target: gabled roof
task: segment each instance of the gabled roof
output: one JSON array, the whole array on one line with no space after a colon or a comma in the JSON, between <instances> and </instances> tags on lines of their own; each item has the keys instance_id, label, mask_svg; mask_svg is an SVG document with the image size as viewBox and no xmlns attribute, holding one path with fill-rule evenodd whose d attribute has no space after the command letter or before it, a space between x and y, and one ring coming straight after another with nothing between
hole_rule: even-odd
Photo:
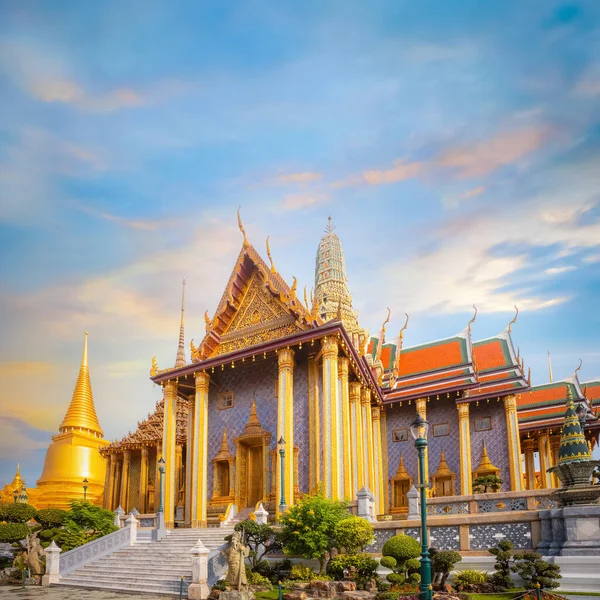
<instances>
[{"instance_id":1,"label":"gabled roof","mask_svg":"<svg viewBox=\"0 0 600 600\"><path fill-rule=\"evenodd\" d=\"M600 406L600 380L593 381L583 382L581 384L584 393L590 402L591 406Z\"/></svg>"}]
</instances>

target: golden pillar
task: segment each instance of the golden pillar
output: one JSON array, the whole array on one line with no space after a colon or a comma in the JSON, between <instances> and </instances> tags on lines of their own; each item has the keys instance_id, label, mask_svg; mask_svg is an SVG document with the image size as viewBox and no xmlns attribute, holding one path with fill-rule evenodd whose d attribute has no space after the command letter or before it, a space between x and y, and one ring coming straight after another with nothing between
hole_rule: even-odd
<instances>
[{"instance_id":1,"label":"golden pillar","mask_svg":"<svg viewBox=\"0 0 600 600\"><path fill-rule=\"evenodd\" d=\"M276 504L279 509L281 498L281 470L283 466L284 484L284 495L287 507L294 504L294 405L293 384L294 352L289 348L278 350L278 413L277 440L285 439L284 465L281 464L281 455L277 454L277 485Z\"/></svg>"},{"instance_id":2,"label":"golden pillar","mask_svg":"<svg viewBox=\"0 0 600 600\"><path fill-rule=\"evenodd\" d=\"M206 527L207 523L208 489L208 403L209 377L208 373L203 371L195 373L195 392L194 415L193 421L194 427L193 456L191 470L191 524L192 528L201 527Z\"/></svg>"},{"instance_id":3,"label":"golden pillar","mask_svg":"<svg viewBox=\"0 0 600 600\"><path fill-rule=\"evenodd\" d=\"M113 502L114 494L114 489L116 466L116 457L112 452L109 456L109 467L107 470L109 474L108 481L108 485L104 488L105 495L104 504L106 509L110 510L114 510Z\"/></svg>"},{"instance_id":4,"label":"golden pillar","mask_svg":"<svg viewBox=\"0 0 600 600\"><path fill-rule=\"evenodd\" d=\"M337 444L338 438L338 424L339 420L338 407L338 341L336 337L324 337L322 343L323 375L323 421L324 445L323 452L324 468L325 496L335 500L341 500L341 495L339 469L340 462L339 457L340 449Z\"/></svg>"},{"instance_id":5,"label":"golden pillar","mask_svg":"<svg viewBox=\"0 0 600 600\"><path fill-rule=\"evenodd\" d=\"M148 470L149 448L145 445L141 447L140 477L139 491L139 500L140 512L143 514L148 511L147 501L148 493Z\"/></svg>"},{"instance_id":6,"label":"golden pillar","mask_svg":"<svg viewBox=\"0 0 600 600\"><path fill-rule=\"evenodd\" d=\"M339 376L341 391L342 417L342 441L344 465L344 498L347 500L353 500L353 470L351 460L352 453L350 409L348 376L349 372L349 360L343 356L338 359Z\"/></svg>"},{"instance_id":7,"label":"golden pillar","mask_svg":"<svg viewBox=\"0 0 600 600\"><path fill-rule=\"evenodd\" d=\"M320 423L320 410L318 376L318 366L313 353L308 359L308 401L309 435L309 492L315 494L318 490L320 480L321 482Z\"/></svg>"},{"instance_id":8,"label":"golden pillar","mask_svg":"<svg viewBox=\"0 0 600 600\"><path fill-rule=\"evenodd\" d=\"M131 455L130 450L124 450L123 455L123 463L121 479L120 504L127 514L129 512L128 508L129 499L130 463Z\"/></svg>"},{"instance_id":9,"label":"golden pillar","mask_svg":"<svg viewBox=\"0 0 600 600\"><path fill-rule=\"evenodd\" d=\"M535 441L531 438L525 438L522 443L522 448L525 459L525 481L527 490L535 490L535 463L534 459L535 445Z\"/></svg>"},{"instance_id":10,"label":"golden pillar","mask_svg":"<svg viewBox=\"0 0 600 600\"><path fill-rule=\"evenodd\" d=\"M551 468L557 465L558 457L558 453L560 445L560 434L558 435L554 434L549 436L549 442L550 448L549 455L549 462ZM560 482L556 473L555 472L550 475L551 483L552 487L556 488L560 487Z\"/></svg>"},{"instance_id":11,"label":"golden pillar","mask_svg":"<svg viewBox=\"0 0 600 600\"><path fill-rule=\"evenodd\" d=\"M382 466L383 474L384 496L384 505L385 509L384 513L386 515L390 506L389 497L389 468L387 434L387 420L385 407L384 409L383 405L380 409L381 425L381 438L383 462L383 468Z\"/></svg>"},{"instance_id":12,"label":"golden pillar","mask_svg":"<svg viewBox=\"0 0 600 600\"><path fill-rule=\"evenodd\" d=\"M162 449L165 462L164 489L164 511L166 528L171 529L174 527L174 519L175 507L177 499L176 480L176 449L177 384L175 381L168 381L164 387L164 417Z\"/></svg>"},{"instance_id":13,"label":"golden pillar","mask_svg":"<svg viewBox=\"0 0 600 600\"><path fill-rule=\"evenodd\" d=\"M363 408L363 425L366 432L366 458L365 481L370 491L375 495L377 491L375 475L375 463L372 419L371 398L371 390L365 387L362 390L362 396L361 400Z\"/></svg>"},{"instance_id":14,"label":"golden pillar","mask_svg":"<svg viewBox=\"0 0 600 600\"><path fill-rule=\"evenodd\" d=\"M374 472L375 482L376 506L379 514L385 514L384 476L382 472L383 458L381 443L381 433L380 408L376 406L372 408L373 447L374 445Z\"/></svg>"},{"instance_id":15,"label":"golden pillar","mask_svg":"<svg viewBox=\"0 0 600 600\"><path fill-rule=\"evenodd\" d=\"M115 477L114 481L113 494L113 507L117 508L120 504L121 477L122 471L122 458L117 457L116 460Z\"/></svg>"},{"instance_id":16,"label":"golden pillar","mask_svg":"<svg viewBox=\"0 0 600 600\"><path fill-rule=\"evenodd\" d=\"M427 402L427 398L420 398L415 401L417 413L424 419L426 419L426 414L427 410L426 408ZM428 460L428 447L425 447L424 452L424 470L425 482L429 482L429 476L428 469L429 465ZM427 494L429 496L429 488L426 488ZM420 481L419 481L420 484L425 483Z\"/></svg>"},{"instance_id":17,"label":"golden pillar","mask_svg":"<svg viewBox=\"0 0 600 600\"><path fill-rule=\"evenodd\" d=\"M469 403L461 403L457 405L459 421L459 438L460 460L460 473L461 495L472 495L472 486L471 475L472 471L470 433L469 410Z\"/></svg>"},{"instance_id":18,"label":"golden pillar","mask_svg":"<svg viewBox=\"0 0 600 600\"><path fill-rule=\"evenodd\" d=\"M188 421L186 447L186 467L185 488L186 492L185 497L185 523L186 527L191 527L192 521L192 470L195 434L194 417L194 410L195 402L191 398L188 402Z\"/></svg>"},{"instance_id":19,"label":"golden pillar","mask_svg":"<svg viewBox=\"0 0 600 600\"><path fill-rule=\"evenodd\" d=\"M511 486L511 491L521 491L523 487L521 463L521 456L520 439L518 427L517 403L515 394L504 397L504 402L507 430L507 437Z\"/></svg>"},{"instance_id":20,"label":"golden pillar","mask_svg":"<svg viewBox=\"0 0 600 600\"><path fill-rule=\"evenodd\" d=\"M176 499L175 503L176 507L183 506L184 502L184 498L182 496L182 490L184 485L183 462L183 449L182 445L178 444L176 446L176 480L175 489Z\"/></svg>"},{"instance_id":21,"label":"golden pillar","mask_svg":"<svg viewBox=\"0 0 600 600\"><path fill-rule=\"evenodd\" d=\"M549 460L548 456L549 452L549 445L547 431L539 432L538 439L538 447L540 471L540 488L545 489L550 487L550 479L547 470L549 467Z\"/></svg>"},{"instance_id":22,"label":"golden pillar","mask_svg":"<svg viewBox=\"0 0 600 600\"><path fill-rule=\"evenodd\" d=\"M361 383L354 381L349 384L349 395L351 422L352 429L351 442L351 461L353 469L353 491L352 498L356 497L356 493L365 485L364 474L364 455L362 426L361 389Z\"/></svg>"}]
</instances>

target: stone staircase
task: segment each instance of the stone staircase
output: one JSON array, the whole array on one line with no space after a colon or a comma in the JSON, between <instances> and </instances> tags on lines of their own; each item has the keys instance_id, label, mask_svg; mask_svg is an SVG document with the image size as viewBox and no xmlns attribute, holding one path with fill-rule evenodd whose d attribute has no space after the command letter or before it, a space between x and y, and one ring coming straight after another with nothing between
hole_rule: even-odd
<instances>
[{"instance_id":1,"label":"stone staircase","mask_svg":"<svg viewBox=\"0 0 600 600\"><path fill-rule=\"evenodd\" d=\"M175 529L169 532L167 536L158 542L140 542L89 563L77 570L62 577L58 585L65 586L178 596L181 578L183 577L183 596L187 598L187 589L191 582L191 549L200 538L203 544L212 552L224 544L224 537L233 533L234 522L229 527L201 529Z\"/></svg>"}]
</instances>

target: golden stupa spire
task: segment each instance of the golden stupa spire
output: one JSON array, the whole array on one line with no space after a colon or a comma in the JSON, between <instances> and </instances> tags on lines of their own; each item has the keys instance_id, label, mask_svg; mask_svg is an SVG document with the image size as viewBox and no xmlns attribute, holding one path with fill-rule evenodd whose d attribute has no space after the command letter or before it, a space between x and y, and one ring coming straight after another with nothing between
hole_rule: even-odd
<instances>
[{"instance_id":1,"label":"golden stupa spire","mask_svg":"<svg viewBox=\"0 0 600 600\"><path fill-rule=\"evenodd\" d=\"M185 288L186 282L183 278L182 285L182 292L181 315L180 328L178 349L175 363L175 367L185 366L186 362L184 342L184 308Z\"/></svg>"},{"instance_id":2,"label":"golden stupa spire","mask_svg":"<svg viewBox=\"0 0 600 600\"><path fill-rule=\"evenodd\" d=\"M87 332L85 332L84 339L84 345L79 373L73 394L71 402L59 429L61 433L65 432L72 429L78 429L87 430L102 437L103 435L96 413L93 398L89 374L88 363Z\"/></svg>"},{"instance_id":3,"label":"golden stupa spire","mask_svg":"<svg viewBox=\"0 0 600 600\"><path fill-rule=\"evenodd\" d=\"M17 467L14 478L11 484L11 489L14 490L20 490L23 484L23 481L20 472L20 464L18 464Z\"/></svg>"}]
</instances>

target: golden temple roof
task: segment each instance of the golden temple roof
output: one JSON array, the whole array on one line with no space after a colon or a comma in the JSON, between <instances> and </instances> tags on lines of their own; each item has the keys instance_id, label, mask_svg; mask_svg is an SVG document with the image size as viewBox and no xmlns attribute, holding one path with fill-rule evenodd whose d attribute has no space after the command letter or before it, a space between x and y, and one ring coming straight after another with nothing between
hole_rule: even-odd
<instances>
[{"instance_id":1,"label":"golden temple roof","mask_svg":"<svg viewBox=\"0 0 600 600\"><path fill-rule=\"evenodd\" d=\"M77 380L71 402L59 429L62 433L72 428L79 429L85 429L104 437L96 413L93 398L88 366L88 360L87 339L88 333L86 332L84 338L84 345L81 364Z\"/></svg>"},{"instance_id":2,"label":"golden temple roof","mask_svg":"<svg viewBox=\"0 0 600 600\"><path fill-rule=\"evenodd\" d=\"M491 472L499 473L500 469L494 466L490 459L488 455L486 445L484 441L482 454L481 459L479 464L475 470L475 473L493 473Z\"/></svg>"},{"instance_id":3,"label":"golden temple roof","mask_svg":"<svg viewBox=\"0 0 600 600\"><path fill-rule=\"evenodd\" d=\"M14 478L11 484L10 485L12 490L18 489L20 491L23 485L23 481L20 472L20 464L18 464L17 467Z\"/></svg>"},{"instance_id":4,"label":"golden temple roof","mask_svg":"<svg viewBox=\"0 0 600 600\"><path fill-rule=\"evenodd\" d=\"M454 475L446 461L445 454L443 449L441 453L439 465L434 477L441 477Z\"/></svg>"}]
</instances>

